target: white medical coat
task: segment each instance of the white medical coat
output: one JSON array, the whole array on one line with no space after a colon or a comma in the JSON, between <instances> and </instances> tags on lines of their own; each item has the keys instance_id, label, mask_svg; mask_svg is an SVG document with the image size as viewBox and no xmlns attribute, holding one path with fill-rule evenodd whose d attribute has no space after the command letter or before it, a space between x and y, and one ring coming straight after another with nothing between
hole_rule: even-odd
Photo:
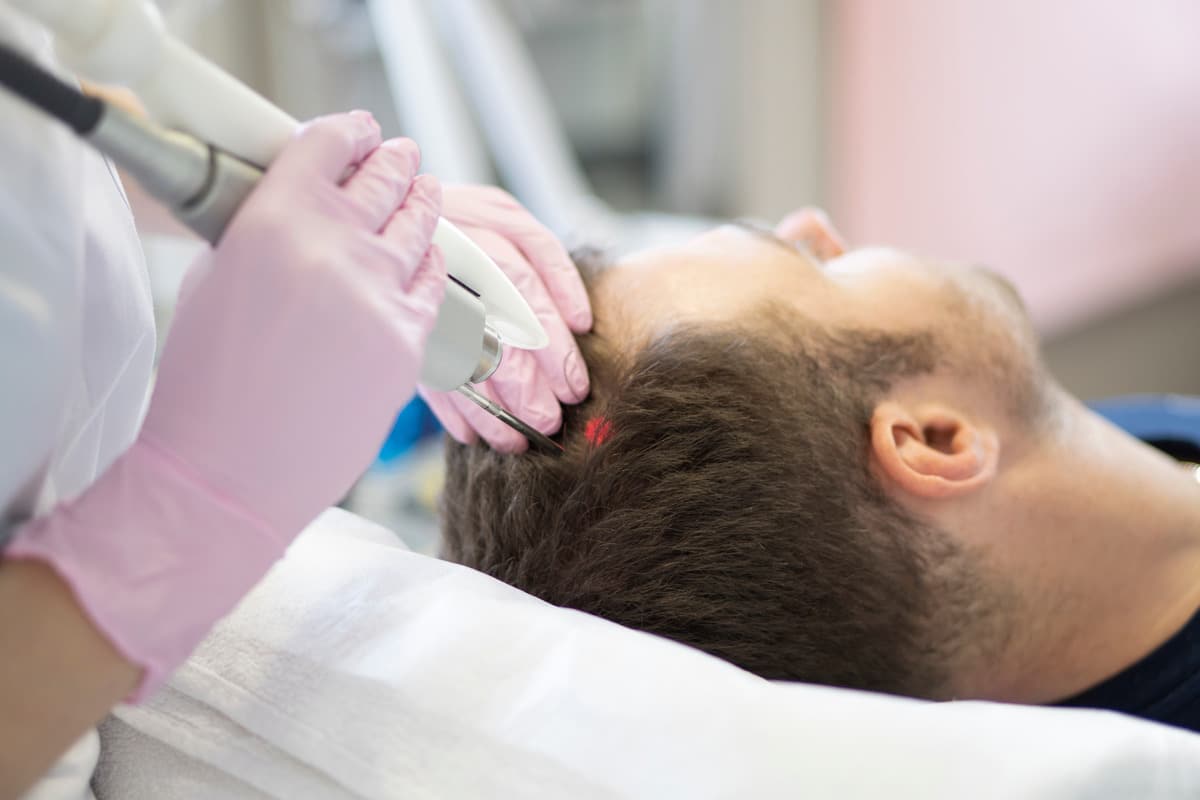
<instances>
[{"instance_id":1,"label":"white medical coat","mask_svg":"<svg viewBox=\"0 0 1200 800\"><path fill-rule=\"evenodd\" d=\"M0 512L9 519L47 513L58 501L78 494L132 442L140 425L151 374L155 341L149 282L128 202L112 165L81 142L68 128L0 89ZM97 753L94 732L58 765L59 777L48 776L27 798L87 798L86 783ZM0 39L55 70L49 36L0 3Z\"/></svg>"}]
</instances>

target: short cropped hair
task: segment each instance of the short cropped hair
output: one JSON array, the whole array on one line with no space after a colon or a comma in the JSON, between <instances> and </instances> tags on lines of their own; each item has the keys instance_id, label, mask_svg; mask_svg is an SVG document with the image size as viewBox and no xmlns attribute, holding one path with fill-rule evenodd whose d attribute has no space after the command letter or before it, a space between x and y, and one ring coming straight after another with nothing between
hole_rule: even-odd
<instances>
[{"instance_id":1,"label":"short cropped hair","mask_svg":"<svg viewBox=\"0 0 1200 800\"><path fill-rule=\"evenodd\" d=\"M590 335L578 339L592 375L593 393L582 405L564 408L563 455L496 453L484 445L448 444L442 510L443 557L473 567L555 605L573 608L699 648L761 676L927 697L947 697L947 668L977 607L981 586L972 558L945 533L913 517L888 497L869 465L869 423L876 400L899 378L931 371L938 361L937 339L931 334L896 335L866 330L829 330L768 308L751 323L678 327L627 357Z\"/></svg>"}]
</instances>

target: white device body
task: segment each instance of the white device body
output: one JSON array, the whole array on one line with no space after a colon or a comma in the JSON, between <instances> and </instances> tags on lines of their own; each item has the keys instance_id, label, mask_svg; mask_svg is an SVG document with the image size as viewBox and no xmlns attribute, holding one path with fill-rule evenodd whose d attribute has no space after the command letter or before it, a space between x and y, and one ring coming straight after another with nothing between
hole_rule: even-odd
<instances>
[{"instance_id":1,"label":"white device body","mask_svg":"<svg viewBox=\"0 0 1200 800\"><path fill-rule=\"evenodd\" d=\"M259 166L267 167L292 136L300 123L168 33L156 7L146 0L7 0L10 4L46 25L55 34L60 56L83 76L132 88L155 119L166 127L180 129ZM548 344L548 335L523 297L490 258L472 241L445 219L440 219L432 241L442 250L449 275L445 298L427 346L420 382L437 391L451 391L479 374L488 332L494 332L504 344L523 349L540 349Z\"/></svg>"}]
</instances>

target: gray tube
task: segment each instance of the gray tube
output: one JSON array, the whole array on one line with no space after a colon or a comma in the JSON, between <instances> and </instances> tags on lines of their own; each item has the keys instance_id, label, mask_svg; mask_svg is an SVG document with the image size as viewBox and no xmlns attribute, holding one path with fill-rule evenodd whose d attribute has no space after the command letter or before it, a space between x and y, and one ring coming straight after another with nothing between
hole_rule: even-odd
<instances>
[{"instance_id":1,"label":"gray tube","mask_svg":"<svg viewBox=\"0 0 1200 800\"><path fill-rule=\"evenodd\" d=\"M263 174L262 170L222 151L211 147L211 179L201 194L174 210L176 218L215 245L245 199L255 187Z\"/></svg>"},{"instance_id":2,"label":"gray tube","mask_svg":"<svg viewBox=\"0 0 1200 800\"><path fill-rule=\"evenodd\" d=\"M100 122L86 139L137 179L150 194L174 209L196 198L209 182L210 168L210 155L208 146L185 134L162 129L106 103Z\"/></svg>"},{"instance_id":3,"label":"gray tube","mask_svg":"<svg viewBox=\"0 0 1200 800\"><path fill-rule=\"evenodd\" d=\"M165 204L180 221L212 244L216 244L241 204L262 176L263 170L183 133L165 129L127 113L109 104L105 104L104 112L95 129L86 139L135 178L153 196Z\"/></svg>"}]
</instances>

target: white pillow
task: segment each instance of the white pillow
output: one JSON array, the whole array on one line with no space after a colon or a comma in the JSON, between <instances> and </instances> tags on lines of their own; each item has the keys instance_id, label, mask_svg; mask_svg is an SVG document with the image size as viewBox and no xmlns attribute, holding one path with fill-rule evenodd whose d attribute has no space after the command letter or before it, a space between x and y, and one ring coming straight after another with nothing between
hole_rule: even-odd
<instances>
[{"instance_id":1,"label":"white pillow","mask_svg":"<svg viewBox=\"0 0 1200 800\"><path fill-rule=\"evenodd\" d=\"M387 535L344 512L330 511L314 524L253 594L217 629L161 694L141 708L123 708L105 727L104 765L97 779L98 796L199 797L207 780L233 797L231 786L246 786L246 796L316 797L761 798L778 797L995 798L1200 798L1200 736L1109 713L970 702L936 704L824 687L767 682L698 651L583 614L554 607L471 570L387 545Z\"/></svg>"}]
</instances>

